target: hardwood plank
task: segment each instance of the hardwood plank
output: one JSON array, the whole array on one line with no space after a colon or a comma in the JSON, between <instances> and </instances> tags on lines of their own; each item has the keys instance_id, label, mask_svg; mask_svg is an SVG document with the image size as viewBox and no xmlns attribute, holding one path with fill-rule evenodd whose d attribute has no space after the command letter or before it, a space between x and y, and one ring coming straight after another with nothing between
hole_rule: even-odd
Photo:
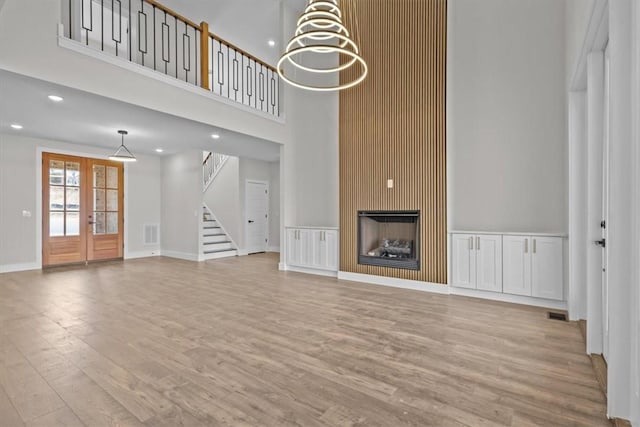
<instances>
[{"instance_id":1,"label":"hardwood plank","mask_svg":"<svg viewBox=\"0 0 640 427\"><path fill-rule=\"evenodd\" d=\"M155 258L0 275L0 420L23 415L32 423L101 425L194 426L200 425L323 426L329 425L546 426L608 426L605 403L582 343L579 327L575 323L550 321L544 309L452 296L445 296L278 271L276 256L269 254L196 263L165 258ZM38 401L28 406L26 396L43 396Z\"/></svg>"}]
</instances>

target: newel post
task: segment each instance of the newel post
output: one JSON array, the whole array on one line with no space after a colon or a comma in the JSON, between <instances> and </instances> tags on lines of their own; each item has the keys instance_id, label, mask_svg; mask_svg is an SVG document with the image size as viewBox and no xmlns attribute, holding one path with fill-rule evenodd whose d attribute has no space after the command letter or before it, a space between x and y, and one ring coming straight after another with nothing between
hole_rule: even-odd
<instances>
[{"instance_id":1,"label":"newel post","mask_svg":"<svg viewBox=\"0 0 640 427\"><path fill-rule=\"evenodd\" d=\"M201 51L201 61L200 65L201 79L201 87L207 90L210 90L209 79L209 71L208 67L209 61L209 27L208 23L203 21L200 25L200 31L201 39L200 43Z\"/></svg>"}]
</instances>

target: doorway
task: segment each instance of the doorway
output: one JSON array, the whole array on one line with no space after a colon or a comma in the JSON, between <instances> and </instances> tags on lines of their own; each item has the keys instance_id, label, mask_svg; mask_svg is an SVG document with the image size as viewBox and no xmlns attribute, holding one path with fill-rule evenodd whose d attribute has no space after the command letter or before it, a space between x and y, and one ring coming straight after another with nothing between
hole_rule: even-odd
<instances>
[{"instance_id":1,"label":"doorway","mask_svg":"<svg viewBox=\"0 0 640 427\"><path fill-rule=\"evenodd\" d=\"M268 182L248 180L246 181L245 194L246 240L246 249L249 254L254 253L266 252L268 243L269 199Z\"/></svg>"},{"instance_id":2,"label":"doorway","mask_svg":"<svg viewBox=\"0 0 640 427\"><path fill-rule=\"evenodd\" d=\"M42 162L43 237L42 246L44 267L75 263L122 258L124 245L124 194L123 190L124 178L123 164L111 161L50 153L43 153Z\"/></svg>"}]
</instances>

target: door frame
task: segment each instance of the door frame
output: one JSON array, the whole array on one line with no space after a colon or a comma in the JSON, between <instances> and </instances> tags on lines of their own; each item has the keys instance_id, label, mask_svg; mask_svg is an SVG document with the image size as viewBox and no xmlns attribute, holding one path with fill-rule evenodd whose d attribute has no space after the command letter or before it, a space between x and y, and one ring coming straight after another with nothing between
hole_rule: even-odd
<instances>
[{"instance_id":1,"label":"door frame","mask_svg":"<svg viewBox=\"0 0 640 427\"><path fill-rule=\"evenodd\" d=\"M265 243L265 251L269 248L270 232L270 224L271 220L270 203L270 185L269 181L258 180L254 179L246 179L244 185L244 207L243 211L244 225L244 251L246 254L253 253L248 246L248 220L247 207L248 193L247 188L249 183L263 184L266 186L267 194L267 225L265 228L265 237L267 240Z\"/></svg>"},{"instance_id":2,"label":"door frame","mask_svg":"<svg viewBox=\"0 0 640 427\"><path fill-rule=\"evenodd\" d=\"M100 154L43 146L36 146L36 153L35 166L36 173L35 177L36 181L35 198L36 202L35 207L35 222L36 230L35 237L36 259L35 263L37 268L42 269L43 265L43 229L42 225L43 217L42 194L43 189L42 176L42 160L44 152L56 154L103 160L108 160L109 154ZM127 218L129 205L128 194L129 179L128 174L129 165L125 163L124 166L124 205L123 203L124 215L123 240L124 244L123 259L129 259L128 245L128 223Z\"/></svg>"}]
</instances>

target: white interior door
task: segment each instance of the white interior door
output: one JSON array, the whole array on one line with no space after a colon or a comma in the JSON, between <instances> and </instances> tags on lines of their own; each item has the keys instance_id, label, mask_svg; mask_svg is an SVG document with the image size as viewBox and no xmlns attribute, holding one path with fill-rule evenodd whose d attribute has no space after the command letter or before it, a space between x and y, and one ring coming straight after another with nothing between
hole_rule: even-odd
<instances>
[{"instance_id":1,"label":"white interior door","mask_svg":"<svg viewBox=\"0 0 640 427\"><path fill-rule=\"evenodd\" d=\"M607 231L609 212L609 164L610 108L610 72L609 47L605 51L604 92L604 109L603 132L603 149L602 158L603 162L602 169L602 221L601 225L602 235L601 245L602 249L602 310L603 352L603 356L606 360L608 356L609 342L609 310L608 273L607 269L608 255L608 240Z\"/></svg>"},{"instance_id":2,"label":"white interior door","mask_svg":"<svg viewBox=\"0 0 640 427\"><path fill-rule=\"evenodd\" d=\"M246 249L248 253L266 252L268 239L268 209L269 205L268 182L252 181L246 181L245 197L246 239Z\"/></svg>"}]
</instances>

